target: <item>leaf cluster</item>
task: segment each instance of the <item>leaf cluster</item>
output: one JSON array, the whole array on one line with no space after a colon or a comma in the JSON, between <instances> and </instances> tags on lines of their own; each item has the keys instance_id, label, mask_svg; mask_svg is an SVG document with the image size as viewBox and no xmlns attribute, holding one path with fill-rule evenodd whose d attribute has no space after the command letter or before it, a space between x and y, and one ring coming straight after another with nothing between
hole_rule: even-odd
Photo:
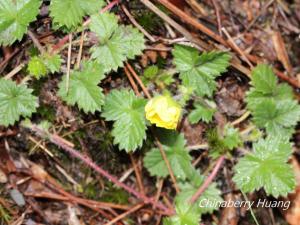
<instances>
[{"instance_id":1,"label":"leaf cluster","mask_svg":"<svg viewBox=\"0 0 300 225\"><path fill-rule=\"evenodd\" d=\"M246 97L247 106L252 113L254 123L260 128L264 128L268 135L279 136L289 139L294 131L294 127L300 119L300 107L295 99L293 99L293 93L291 88L286 84L278 84L278 80L273 72L271 67L262 63L252 70L252 78L251 82L252 86Z\"/></svg>"},{"instance_id":2,"label":"leaf cluster","mask_svg":"<svg viewBox=\"0 0 300 225\"><path fill-rule=\"evenodd\" d=\"M177 45L174 47L173 54L174 58L173 62L176 66L176 68L180 75L179 76L182 81L183 85L193 88L196 94L200 96L212 96L212 95L216 88L216 83L215 78L219 76L222 73L226 71L229 65L229 61L231 57L228 53L222 52L210 51L212 52L204 52L200 55L197 49L187 46Z\"/></svg>"},{"instance_id":3,"label":"leaf cluster","mask_svg":"<svg viewBox=\"0 0 300 225\"><path fill-rule=\"evenodd\" d=\"M141 147L145 138L146 140L146 122L144 114L145 100L137 97L135 95L132 91L124 90L114 90L109 93L105 100L104 109L102 115L107 121L114 121L112 133L114 137L114 144L118 144L120 150L124 149L128 152L133 151L139 147Z\"/></svg>"},{"instance_id":4,"label":"leaf cluster","mask_svg":"<svg viewBox=\"0 0 300 225\"><path fill-rule=\"evenodd\" d=\"M98 86L100 82L104 77L104 71L102 66L96 62L90 61L84 61L82 67L81 71L73 71L70 75L69 82L67 75L64 75L62 80L59 85L58 95L65 101L70 105L76 105L86 113L94 113L97 111L101 111L101 108L104 103L105 96L102 92L102 88Z\"/></svg>"},{"instance_id":5,"label":"leaf cluster","mask_svg":"<svg viewBox=\"0 0 300 225\"><path fill-rule=\"evenodd\" d=\"M57 54L51 55L48 54L44 54L40 56L33 56L30 60L28 64L28 68L29 74L33 76L38 79L39 79L42 77L43 77L49 73L52 73L59 72L61 65L62 61L61 57Z\"/></svg>"},{"instance_id":6,"label":"leaf cluster","mask_svg":"<svg viewBox=\"0 0 300 225\"><path fill-rule=\"evenodd\" d=\"M93 46L91 49L91 57L103 65L106 73L112 70L116 71L118 67L122 67L125 60L132 59L137 55L141 54L142 51L145 47L144 43L145 41L143 36L137 29L130 26L118 25L118 20L116 15L107 12L100 14L94 15L91 17L90 30L95 33L98 39L98 44Z\"/></svg>"},{"instance_id":7,"label":"leaf cluster","mask_svg":"<svg viewBox=\"0 0 300 225\"><path fill-rule=\"evenodd\" d=\"M28 89L25 85L18 85L14 82L10 80L0 79L0 125L7 126L12 125L22 117L29 117L35 112L38 105L37 97L32 95L32 89Z\"/></svg>"},{"instance_id":8,"label":"leaf cluster","mask_svg":"<svg viewBox=\"0 0 300 225\"><path fill-rule=\"evenodd\" d=\"M254 151L243 157L235 167L236 174L234 175L233 179L240 189L245 192L250 192L264 188L267 194L275 197L284 196L293 191L295 187L295 180L293 171L291 167L287 162L289 157L292 153L291 148L291 144L285 139L279 137L275 138L270 136L265 139L261 139L256 143L253 146Z\"/></svg>"}]
</instances>

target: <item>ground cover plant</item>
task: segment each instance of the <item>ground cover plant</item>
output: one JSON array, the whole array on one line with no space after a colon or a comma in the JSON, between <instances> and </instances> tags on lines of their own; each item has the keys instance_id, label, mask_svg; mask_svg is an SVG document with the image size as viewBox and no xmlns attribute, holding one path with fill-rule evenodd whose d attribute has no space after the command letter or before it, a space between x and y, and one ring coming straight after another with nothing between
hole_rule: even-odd
<instances>
[{"instance_id":1,"label":"ground cover plant","mask_svg":"<svg viewBox=\"0 0 300 225\"><path fill-rule=\"evenodd\" d=\"M227 1L158 1L51 0L0 0L0 43L1 47L0 84L0 224L140 224L187 225L210 224L298 224L300 216L297 210L299 206L299 168L298 159L300 107L298 102L299 76L299 48L293 47L300 41L291 37L300 32L295 23L300 22L296 2L272 1L265 4L254 1L243 3L236 1L232 9ZM235 9L243 6L248 15L239 14ZM223 206L230 201L239 205ZM263 200L274 203L258 205ZM289 46L282 36L291 41ZM296 15L289 19L285 14Z\"/></svg>"}]
</instances>

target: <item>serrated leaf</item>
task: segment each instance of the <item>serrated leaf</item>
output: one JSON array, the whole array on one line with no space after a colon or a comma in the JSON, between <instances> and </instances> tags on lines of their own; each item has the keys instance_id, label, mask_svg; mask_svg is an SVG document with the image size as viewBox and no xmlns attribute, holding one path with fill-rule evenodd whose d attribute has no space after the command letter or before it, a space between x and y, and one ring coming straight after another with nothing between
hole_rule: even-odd
<instances>
[{"instance_id":1,"label":"serrated leaf","mask_svg":"<svg viewBox=\"0 0 300 225\"><path fill-rule=\"evenodd\" d=\"M20 41L25 33L30 22L34 21L39 12L39 8L41 4L41 0L1 0L0 3L0 45L9 45L13 44L16 40Z\"/></svg>"},{"instance_id":2,"label":"serrated leaf","mask_svg":"<svg viewBox=\"0 0 300 225\"><path fill-rule=\"evenodd\" d=\"M28 88L24 85L17 85L14 81L8 80L0 79L0 125L7 126L12 125L19 120L21 116L26 117L30 117L32 113L36 112L36 108L38 107L37 97L36 97L31 94L33 90Z\"/></svg>"},{"instance_id":3,"label":"serrated leaf","mask_svg":"<svg viewBox=\"0 0 300 225\"><path fill-rule=\"evenodd\" d=\"M37 56L35 56L31 58L28 64L28 68L29 74L33 76L38 79L39 79L44 76L47 75L47 68L42 58Z\"/></svg>"},{"instance_id":4,"label":"serrated leaf","mask_svg":"<svg viewBox=\"0 0 300 225\"><path fill-rule=\"evenodd\" d=\"M238 130L233 127L229 125L225 125L224 130L224 136L223 140L224 146L231 150L237 147L242 143L240 135Z\"/></svg>"},{"instance_id":5,"label":"serrated leaf","mask_svg":"<svg viewBox=\"0 0 300 225\"><path fill-rule=\"evenodd\" d=\"M174 132L170 132L169 137L163 138L159 139L164 140L163 145L163 149L165 152L175 176L178 178L176 179L185 180L189 176L192 170L191 159L187 149L185 147L186 142L182 134L178 134ZM159 149L154 148L150 150L152 151L147 152L144 158L144 165L152 176L165 177L169 175L168 169L162 157Z\"/></svg>"},{"instance_id":6,"label":"serrated leaf","mask_svg":"<svg viewBox=\"0 0 300 225\"><path fill-rule=\"evenodd\" d=\"M200 213L198 209L197 211L197 206L195 205L191 206L188 202L184 201L177 200L176 203L176 215L173 216L168 218L164 218L163 223L163 225L199 225L200 221Z\"/></svg>"},{"instance_id":7,"label":"serrated leaf","mask_svg":"<svg viewBox=\"0 0 300 225\"><path fill-rule=\"evenodd\" d=\"M106 72L112 70L116 71L118 67L123 67L123 62L127 59L133 59L137 55L141 54L142 50L145 48L143 35L136 29L131 26L118 26L116 22L117 20L115 15L108 13L104 13L99 15L94 15L91 19L90 27L91 31L97 35L99 39L99 45L93 46L91 50L92 54L92 58L96 59L99 63L103 64Z\"/></svg>"},{"instance_id":8,"label":"serrated leaf","mask_svg":"<svg viewBox=\"0 0 300 225\"><path fill-rule=\"evenodd\" d=\"M202 106L201 104L196 104L195 107L195 109L191 111L191 112L188 116L189 121L193 124L195 124L199 122L201 120L207 123L208 123L212 120L213 116L216 111L215 109Z\"/></svg>"},{"instance_id":9,"label":"serrated leaf","mask_svg":"<svg viewBox=\"0 0 300 225\"><path fill-rule=\"evenodd\" d=\"M59 71L61 66L62 60L59 55L55 54L56 55L52 55L44 54L45 55L36 56L32 57L29 62L28 64L28 68L29 74L33 76L38 79L48 74L49 73L54 73Z\"/></svg>"},{"instance_id":10,"label":"serrated leaf","mask_svg":"<svg viewBox=\"0 0 300 225\"><path fill-rule=\"evenodd\" d=\"M278 137L268 137L266 140L262 139L253 145L254 152L243 157L235 167L236 174L234 175L233 180L242 191L246 192L250 192L264 188L268 195L272 195L277 198L279 196L285 196L289 193L292 192L295 187L295 180L292 168L287 163L287 161L292 152L290 143Z\"/></svg>"},{"instance_id":11,"label":"serrated leaf","mask_svg":"<svg viewBox=\"0 0 300 225\"><path fill-rule=\"evenodd\" d=\"M207 134L207 138L210 149L211 149L209 153L211 157L216 158L229 152L240 145L242 143L240 135L238 130L234 128L230 125L226 124L224 127L223 132L220 134L217 129L214 129L208 130Z\"/></svg>"},{"instance_id":12,"label":"serrated leaf","mask_svg":"<svg viewBox=\"0 0 300 225\"><path fill-rule=\"evenodd\" d=\"M53 22L59 24L59 26L65 26L68 28L72 28L78 26L81 22L84 16L86 15L90 15L98 12L104 4L104 1L100 0L84 0L86 1L78 0L52 0L50 6L50 15L53 19Z\"/></svg>"},{"instance_id":13,"label":"serrated leaf","mask_svg":"<svg viewBox=\"0 0 300 225\"><path fill-rule=\"evenodd\" d=\"M262 102L266 100L272 100L279 101L293 98L293 92L290 86L286 84L277 84L278 80L272 70L270 66L262 64L253 69L251 79L252 77L251 83L253 86L247 94L246 100L247 102L247 106L250 110L255 111L256 106Z\"/></svg>"},{"instance_id":14,"label":"serrated leaf","mask_svg":"<svg viewBox=\"0 0 300 225\"><path fill-rule=\"evenodd\" d=\"M62 60L60 56L61 55L55 54L53 55L47 55L43 56L44 61L47 68L50 72L51 73L59 72L61 66Z\"/></svg>"},{"instance_id":15,"label":"serrated leaf","mask_svg":"<svg viewBox=\"0 0 300 225\"><path fill-rule=\"evenodd\" d=\"M114 136L114 144L118 144L120 150L124 149L128 152L133 151L142 146L143 141L146 137L146 121L144 116L144 112L145 100L139 98L135 96L133 92L123 89L125 90L114 90L110 92L105 101L104 109L102 115L107 121L115 121L113 127L112 135Z\"/></svg>"},{"instance_id":16,"label":"serrated leaf","mask_svg":"<svg viewBox=\"0 0 300 225\"><path fill-rule=\"evenodd\" d=\"M251 75L251 82L252 86L254 86L257 91L262 93L265 94L273 93L274 89L276 88L277 84L278 81L276 76L274 76L272 69L270 66L264 64L260 64L253 69Z\"/></svg>"},{"instance_id":17,"label":"serrated leaf","mask_svg":"<svg viewBox=\"0 0 300 225\"><path fill-rule=\"evenodd\" d=\"M229 64L230 56L228 53L211 51L213 52L204 52L200 56L197 49L191 47L176 45L173 51L174 61L173 61L176 66L177 71L180 73L180 77L182 81L184 86L192 87L196 93L201 96L207 95L211 97L216 87L215 78L225 71Z\"/></svg>"},{"instance_id":18,"label":"serrated leaf","mask_svg":"<svg viewBox=\"0 0 300 225\"><path fill-rule=\"evenodd\" d=\"M274 88L272 92L268 93L264 93L257 91L254 87L250 88L250 90L247 94L246 100L247 104L247 109L248 107L251 111L255 111L257 105L261 104L263 101L268 100L273 100L278 102L282 100L291 99L293 98L293 92L291 88L291 87L286 84L278 84L276 88Z\"/></svg>"},{"instance_id":19,"label":"serrated leaf","mask_svg":"<svg viewBox=\"0 0 300 225\"><path fill-rule=\"evenodd\" d=\"M144 71L144 76L149 79L151 79L156 78L154 77L158 74L159 70L158 66L154 65L147 67Z\"/></svg>"},{"instance_id":20,"label":"serrated leaf","mask_svg":"<svg viewBox=\"0 0 300 225\"><path fill-rule=\"evenodd\" d=\"M86 113L90 112L95 114L95 111L101 111L101 107L104 103L104 96L101 89L98 85L104 77L103 67L95 62L83 62L83 67L82 71L75 71L70 74L69 88L67 91L66 84L66 75L64 75L62 80L59 85L59 91L58 93L60 97L70 105L73 105L77 104L78 107Z\"/></svg>"},{"instance_id":21,"label":"serrated leaf","mask_svg":"<svg viewBox=\"0 0 300 225\"><path fill-rule=\"evenodd\" d=\"M215 210L218 210L217 205L212 203L224 201L221 197L221 191L217 189L216 184L217 183L213 183L208 186L208 187L194 204L198 207L197 211L202 214L211 213ZM179 183L179 186L181 191L176 197L177 200L180 199L180 201L185 202L189 202L189 201L203 183L205 179L205 177L200 174L200 171L194 169L188 181L184 183ZM203 203L205 203L205 206L203 207Z\"/></svg>"},{"instance_id":22,"label":"serrated leaf","mask_svg":"<svg viewBox=\"0 0 300 225\"><path fill-rule=\"evenodd\" d=\"M293 132L294 127L300 119L300 107L297 102L298 101L292 100L284 100L276 102L273 100L265 100L258 104L253 112L253 120L256 125L261 128L265 128L269 135L279 136L289 138Z\"/></svg>"}]
</instances>

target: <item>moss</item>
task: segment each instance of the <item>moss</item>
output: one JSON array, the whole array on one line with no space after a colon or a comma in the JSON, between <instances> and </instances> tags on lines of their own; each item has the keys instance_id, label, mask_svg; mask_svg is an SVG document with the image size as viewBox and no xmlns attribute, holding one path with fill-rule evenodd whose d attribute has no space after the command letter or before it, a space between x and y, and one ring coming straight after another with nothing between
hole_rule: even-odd
<instances>
[{"instance_id":1,"label":"moss","mask_svg":"<svg viewBox=\"0 0 300 225\"><path fill-rule=\"evenodd\" d=\"M128 200L130 196L129 195L125 190L114 187L115 186L111 183L110 183L106 185L106 189L102 196L101 195L101 200L109 202L112 202L118 204L128 204Z\"/></svg>"},{"instance_id":2,"label":"moss","mask_svg":"<svg viewBox=\"0 0 300 225\"><path fill-rule=\"evenodd\" d=\"M37 113L45 120L49 121L50 123L54 123L55 119L56 119L56 115L55 110L53 107L45 105L41 105L37 110Z\"/></svg>"}]
</instances>

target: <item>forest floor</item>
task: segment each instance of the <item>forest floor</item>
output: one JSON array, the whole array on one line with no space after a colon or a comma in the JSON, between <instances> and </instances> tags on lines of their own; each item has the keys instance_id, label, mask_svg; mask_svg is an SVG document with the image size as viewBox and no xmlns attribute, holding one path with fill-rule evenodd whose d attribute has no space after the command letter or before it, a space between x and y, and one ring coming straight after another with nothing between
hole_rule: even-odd
<instances>
[{"instance_id":1,"label":"forest floor","mask_svg":"<svg viewBox=\"0 0 300 225\"><path fill-rule=\"evenodd\" d=\"M0 224L73 224L113 224L156 225L163 224L163 218L167 213L163 211L163 207L172 208L175 192L172 178L157 179L151 175L143 165L143 158L156 141L155 137L147 139L141 149L129 154L117 149L111 132L112 123L105 121L99 113L85 113L76 107L69 106L56 95L61 76L68 71L68 61L73 69L78 62L78 51L82 49L81 58L89 59L90 49L93 44L93 32L73 32L71 49L68 35L62 30L53 30L49 13L49 1L44 1L37 20L30 24L31 35L25 35L22 40L0 50L0 73L18 82L28 82L39 100L39 107L30 119L34 125L45 119L51 124L51 132L46 134L38 127L27 128L19 124L7 127L0 126ZM113 89L125 88L133 90L136 95L145 96L163 92L166 88L180 99L178 92L180 81L172 63L172 51L175 43L194 47L201 52L214 50L230 52L232 59L226 72L217 78L217 87L213 97L217 111L214 115L213 124L219 126L230 123L241 131L249 128L251 117L247 112L245 100L246 94L250 87L251 69L256 65L263 62L272 65L279 80L293 88L295 99L299 100L300 76L300 0L274 0L263 1L255 0L200 0L159 0L155 1L141 0L112 1L105 10L115 13L119 19L119 23L136 27L145 35L146 45L142 55L128 61L123 68L109 74L100 85L106 95ZM297 126L292 139L293 145L293 153L289 160L295 171L297 186L294 193L277 200L292 201L288 211L275 208L253 208L253 213L261 225L291 224L300 225L300 130ZM192 124L184 113L176 130L184 135L193 165L209 177L218 162L210 157L207 148L207 132L213 125L203 122ZM58 52L63 60L61 71L39 79L28 78L26 66L31 55L38 51L40 47ZM242 201L244 197L232 180L234 166L244 150L240 148L224 161L213 178L224 200ZM240 225L256 224L250 211L244 208L226 207L202 216L201 224ZM261 199L276 200L274 197L267 197L265 191L262 190L247 194L249 200L254 201ZM151 65L167 74L165 77L146 77L145 72ZM187 103L184 111L192 110L191 104ZM151 2L160 7L153 8ZM146 133L151 136L151 128ZM157 201L164 205L156 206Z\"/></svg>"}]
</instances>

